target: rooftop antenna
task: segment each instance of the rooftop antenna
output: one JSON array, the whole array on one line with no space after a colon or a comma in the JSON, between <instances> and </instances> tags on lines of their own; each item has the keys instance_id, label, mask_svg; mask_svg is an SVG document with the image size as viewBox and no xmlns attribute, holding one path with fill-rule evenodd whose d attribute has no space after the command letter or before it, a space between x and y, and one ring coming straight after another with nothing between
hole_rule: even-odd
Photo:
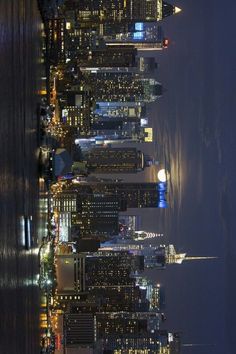
<instances>
[{"instance_id":1,"label":"rooftop antenna","mask_svg":"<svg viewBox=\"0 0 236 354\"><path fill-rule=\"evenodd\" d=\"M204 343L206 344L194 343L187 343L180 345L183 347L214 347L215 345L216 344Z\"/></svg>"}]
</instances>

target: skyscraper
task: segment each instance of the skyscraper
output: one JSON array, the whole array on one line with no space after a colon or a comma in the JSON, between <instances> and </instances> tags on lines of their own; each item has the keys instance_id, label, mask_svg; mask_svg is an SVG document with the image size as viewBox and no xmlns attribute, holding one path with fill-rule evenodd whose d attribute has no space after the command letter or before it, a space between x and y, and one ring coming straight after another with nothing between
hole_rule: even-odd
<instances>
[{"instance_id":1,"label":"skyscraper","mask_svg":"<svg viewBox=\"0 0 236 354\"><path fill-rule=\"evenodd\" d=\"M208 260L218 258L216 257L210 257L206 256L196 257L189 257L184 253L177 253L173 245L172 244L168 245L162 245L156 246L148 245L144 243L137 243L128 239L123 239L119 241L114 243L110 242L102 244L102 249L109 251L114 251L118 252L123 251L130 252L135 255L142 255L144 258L144 262L145 268L158 268L162 269L166 267L167 264L181 264L184 260L188 261L193 260Z\"/></svg>"},{"instance_id":2,"label":"skyscraper","mask_svg":"<svg viewBox=\"0 0 236 354\"><path fill-rule=\"evenodd\" d=\"M84 0L76 1L77 13L78 19L82 22L98 22L102 23L111 22L127 22L131 23L135 21L153 22L161 20L166 17L176 13L180 10L174 6L167 3L161 0L125 0L127 1L119 0L103 0L100 2L96 2L92 0Z\"/></svg>"},{"instance_id":3,"label":"skyscraper","mask_svg":"<svg viewBox=\"0 0 236 354\"><path fill-rule=\"evenodd\" d=\"M102 101L107 102L111 102L115 101L122 102L154 102L157 98L162 96L162 85L154 79L142 78L138 75L131 72L102 72L96 71L89 74L87 73L85 78L86 82L90 85L92 91L96 102Z\"/></svg>"},{"instance_id":4,"label":"skyscraper","mask_svg":"<svg viewBox=\"0 0 236 354\"><path fill-rule=\"evenodd\" d=\"M84 158L89 172L102 173L135 173L144 169L145 165L145 161L143 153L135 148L93 148L86 154Z\"/></svg>"},{"instance_id":5,"label":"skyscraper","mask_svg":"<svg viewBox=\"0 0 236 354\"><path fill-rule=\"evenodd\" d=\"M77 57L77 61L78 65L82 68L102 68L123 67L127 67L127 68L136 66L136 57L137 51L134 46L125 46L121 44L120 45L107 47L95 50L87 50L87 52L83 51L83 53L78 52Z\"/></svg>"},{"instance_id":6,"label":"skyscraper","mask_svg":"<svg viewBox=\"0 0 236 354\"><path fill-rule=\"evenodd\" d=\"M112 235L117 235L119 231L118 219L118 215L119 211L123 208L121 201L121 199L111 195L97 194L78 194L78 204L77 213L73 213L72 218L72 225L77 225L80 231L79 230L80 237L84 237L89 235L98 236L100 239L108 237Z\"/></svg>"},{"instance_id":7,"label":"skyscraper","mask_svg":"<svg viewBox=\"0 0 236 354\"><path fill-rule=\"evenodd\" d=\"M164 39L164 34L161 26L157 25L157 23L153 22L150 23L146 22L136 22L129 26L128 30L123 32L108 34L103 36L104 39L108 47L114 47L118 46L122 43L123 46L132 46L139 50L143 51L150 50L161 50L167 47L166 37Z\"/></svg>"},{"instance_id":8,"label":"skyscraper","mask_svg":"<svg viewBox=\"0 0 236 354\"><path fill-rule=\"evenodd\" d=\"M104 102L100 101L102 102L97 102L96 107L95 114L105 117L109 117L137 118L144 117L146 113L146 106L140 102Z\"/></svg>"},{"instance_id":9,"label":"skyscraper","mask_svg":"<svg viewBox=\"0 0 236 354\"><path fill-rule=\"evenodd\" d=\"M133 183L111 182L106 183L90 183L90 187L92 188L95 193L101 193L119 196L121 198L127 202L127 208L146 208L167 207L167 203L165 195L167 191L167 187L166 183Z\"/></svg>"},{"instance_id":10,"label":"skyscraper","mask_svg":"<svg viewBox=\"0 0 236 354\"><path fill-rule=\"evenodd\" d=\"M128 285L133 286L132 272L144 270L144 257L141 255L135 255L130 253L126 251L102 251L102 250L86 258L86 283L88 287L113 286L119 286Z\"/></svg>"},{"instance_id":11,"label":"skyscraper","mask_svg":"<svg viewBox=\"0 0 236 354\"><path fill-rule=\"evenodd\" d=\"M47 52L48 58L51 64L56 65L61 64L65 62L65 20L60 18L55 18L49 20L45 22L45 30L48 36L47 45Z\"/></svg>"},{"instance_id":12,"label":"skyscraper","mask_svg":"<svg viewBox=\"0 0 236 354\"><path fill-rule=\"evenodd\" d=\"M66 313L64 316L64 342L65 340L64 346L65 348L88 347L92 347L96 339L94 327L95 325L95 319L92 313L77 313L79 314Z\"/></svg>"},{"instance_id":13,"label":"skyscraper","mask_svg":"<svg viewBox=\"0 0 236 354\"><path fill-rule=\"evenodd\" d=\"M88 135L90 131L91 123L93 114L92 113L95 103L93 99L91 91L82 86L78 87L73 87L73 85L69 84L70 90L68 87L64 87L60 93L59 91L60 101L59 99L61 110L61 121L63 124L78 128L78 132L81 136Z\"/></svg>"},{"instance_id":14,"label":"skyscraper","mask_svg":"<svg viewBox=\"0 0 236 354\"><path fill-rule=\"evenodd\" d=\"M76 196L83 197L91 195L95 196L97 195L105 197L115 197L120 204L120 211L125 210L124 205L128 208L158 208L156 207L164 208L168 206L166 199L167 185L165 182L153 183L155 182L139 183L124 183L122 182L109 180L105 182L99 181L91 181L84 183L74 185L72 184L64 191L60 195L56 196L54 203L56 209L65 208L60 211L70 211L69 208L73 205L73 211L78 209L78 204L76 204ZM68 201L68 208L67 205L67 201Z\"/></svg>"}]
</instances>

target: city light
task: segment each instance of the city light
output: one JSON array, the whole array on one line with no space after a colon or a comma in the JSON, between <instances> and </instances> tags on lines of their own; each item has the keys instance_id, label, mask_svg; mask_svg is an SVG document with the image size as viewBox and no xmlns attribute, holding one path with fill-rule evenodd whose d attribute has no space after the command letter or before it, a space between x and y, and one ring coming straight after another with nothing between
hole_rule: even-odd
<instances>
[{"instance_id":1,"label":"city light","mask_svg":"<svg viewBox=\"0 0 236 354\"><path fill-rule=\"evenodd\" d=\"M41 185L47 184L46 207L47 215L44 229L45 235L39 248L40 260L40 275L38 281L45 300L42 308L41 327L47 329L42 336L42 347L50 353L61 347L67 352L71 342L76 349L85 339L95 348L97 339L101 347L98 351L110 351L112 344L114 352L130 351L137 347L137 352L160 352L160 342L165 350L169 349L166 344L168 333L160 334L161 317L159 312L162 305L159 286L143 275L146 268L164 269L167 263L164 247L145 244L147 240L151 243L164 235L158 232L142 231L136 215L131 217L133 225L119 221L120 214L131 209L166 208L167 182L169 175L165 170L158 172L159 182L127 182L118 176L127 173L139 174L146 169L152 169L154 158L145 154L145 150L132 144L153 143L156 139L154 128L146 117L149 104L159 99L163 93L163 85L154 78L158 64L155 58L142 55L139 61L138 51L161 51L169 45L160 24L155 23L175 13L176 8L159 0L150 0L151 11L137 2L138 19L129 19L130 13L135 13L132 1L103 0L96 10L92 1L88 9L86 1L72 6L67 1L57 8L56 16L47 21L47 54L50 65L47 80L47 103L42 105L41 116L44 137L41 152L44 170ZM142 335L137 335L138 328L142 328ZM104 333L107 338L104 342Z\"/></svg>"}]
</instances>

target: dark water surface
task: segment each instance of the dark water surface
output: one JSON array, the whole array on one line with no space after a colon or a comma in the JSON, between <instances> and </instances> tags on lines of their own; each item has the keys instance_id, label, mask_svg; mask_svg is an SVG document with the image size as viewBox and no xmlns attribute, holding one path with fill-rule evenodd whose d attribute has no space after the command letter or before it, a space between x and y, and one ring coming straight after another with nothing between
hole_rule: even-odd
<instances>
[{"instance_id":1,"label":"dark water surface","mask_svg":"<svg viewBox=\"0 0 236 354\"><path fill-rule=\"evenodd\" d=\"M38 259L36 249L37 244L35 241L35 249L27 252L22 245L20 217L24 215L32 215L34 232L36 237L36 225L38 205L37 147L37 120L36 116L37 90L39 85L40 39L40 18L36 0L0 0L0 127L1 139L0 162L0 353L18 354L39 353L39 318L38 314L39 302L38 288L36 284L36 276L39 271L38 266Z\"/></svg>"}]
</instances>

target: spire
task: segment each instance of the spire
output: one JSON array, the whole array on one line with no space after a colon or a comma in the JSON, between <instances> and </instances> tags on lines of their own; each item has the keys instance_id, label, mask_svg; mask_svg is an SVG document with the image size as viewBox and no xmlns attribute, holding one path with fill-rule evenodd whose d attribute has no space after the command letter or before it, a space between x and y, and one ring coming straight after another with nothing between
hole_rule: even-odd
<instances>
[{"instance_id":1,"label":"spire","mask_svg":"<svg viewBox=\"0 0 236 354\"><path fill-rule=\"evenodd\" d=\"M175 6L174 10L174 14L178 13L182 11L182 9L176 6Z\"/></svg>"},{"instance_id":2,"label":"spire","mask_svg":"<svg viewBox=\"0 0 236 354\"><path fill-rule=\"evenodd\" d=\"M213 347L216 345L214 344L206 344L190 343L186 343L181 345L183 347Z\"/></svg>"},{"instance_id":3,"label":"spire","mask_svg":"<svg viewBox=\"0 0 236 354\"><path fill-rule=\"evenodd\" d=\"M200 256L202 257L197 256L193 256L191 257L185 257L185 260L205 260L214 259L218 259L218 257L212 256Z\"/></svg>"},{"instance_id":4,"label":"spire","mask_svg":"<svg viewBox=\"0 0 236 354\"><path fill-rule=\"evenodd\" d=\"M142 240L155 238L159 237L163 237L163 234L162 233L158 233L142 231L135 231L133 237L135 241L139 241Z\"/></svg>"},{"instance_id":5,"label":"spire","mask_svg":"<svg viewBox=\"0 0 236 354\"><path fill-rule=\"evenodd\" d=\"M163 19L174 14L178 13L182 11L179 7L175 6L172 5L164 1L162 3L162 17Z\"/></svg>"}]
</instances>

